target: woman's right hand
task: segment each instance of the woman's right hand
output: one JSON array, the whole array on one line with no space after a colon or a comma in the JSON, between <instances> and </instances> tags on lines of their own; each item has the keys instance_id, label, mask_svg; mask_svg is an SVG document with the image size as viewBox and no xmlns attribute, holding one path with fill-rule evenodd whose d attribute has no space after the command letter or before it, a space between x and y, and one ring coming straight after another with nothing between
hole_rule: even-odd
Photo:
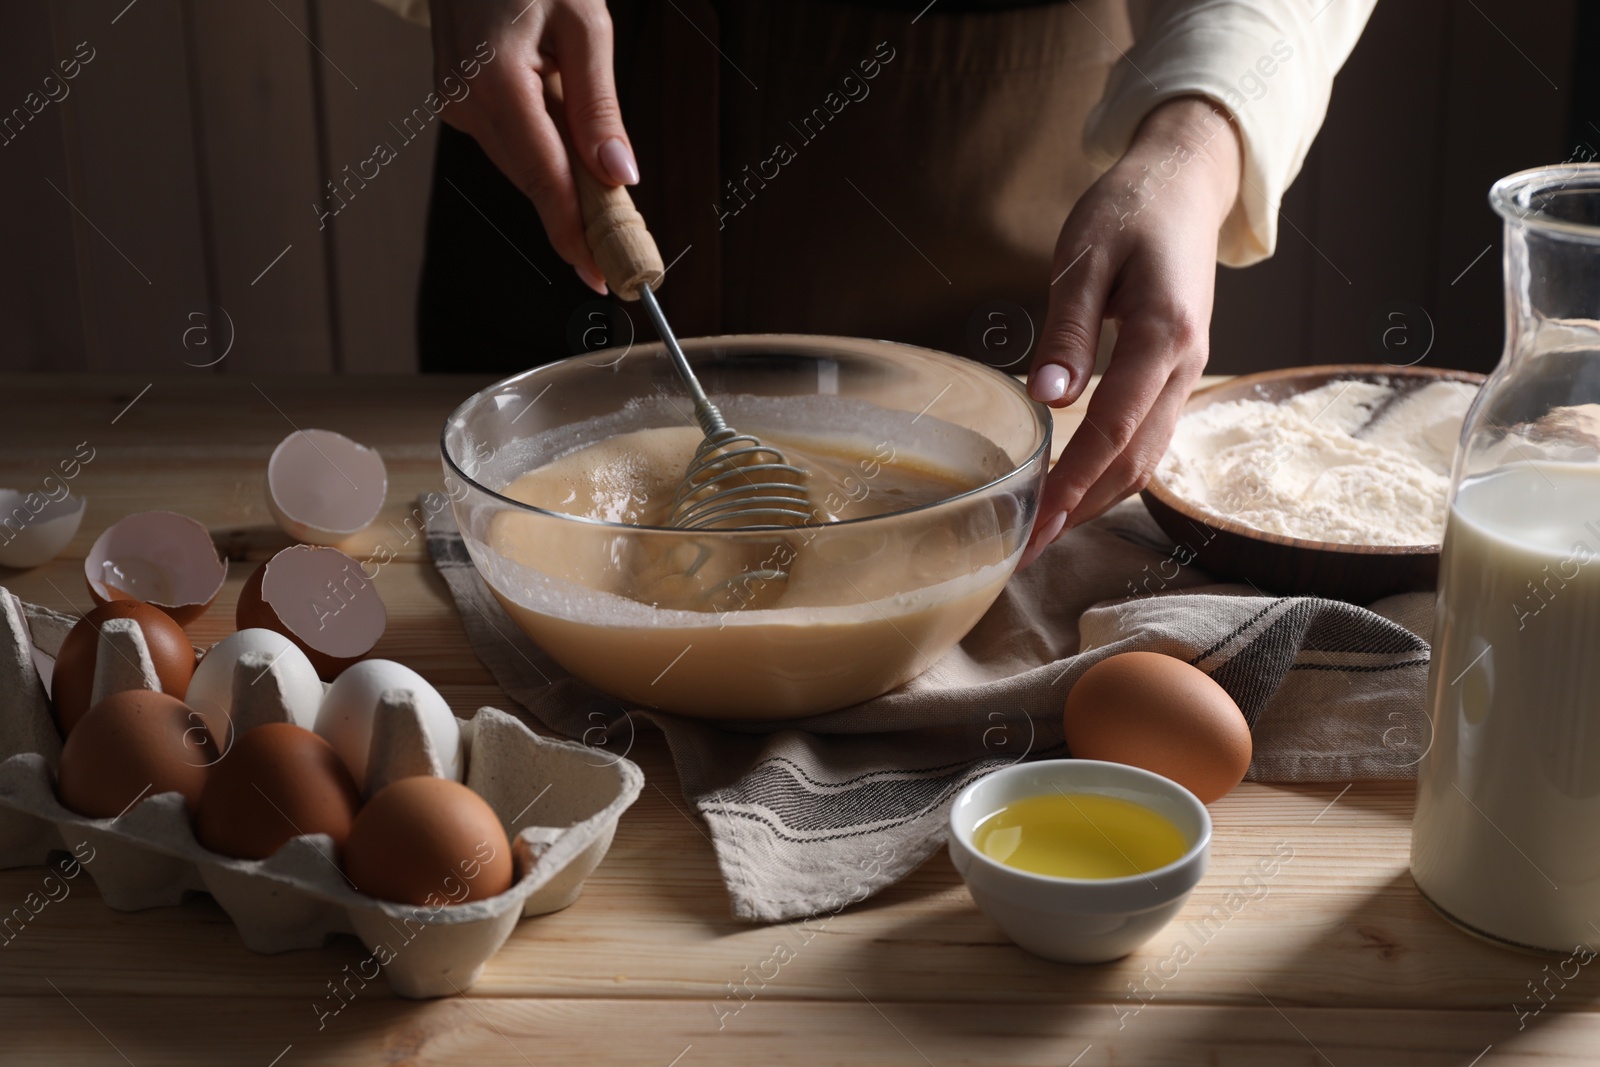
<instances>
[{"instance_id":1,"label":"woman's right hand","mask_svg":"<svg viewBox=\"0 0 1600 1067\"><path fill-rule=\"evenodd\" d=\"M493 162L533 202L554 248L596 292L605 292L605 281L586 243L569 156L556 123L547 109L546 84L552 73L559 73L564 99L562 111L576 157L606 185L632 185L638 181L637 167L617 102L612 65L612 24L604 0L430 0L435 82L440 96L451 102L440 113L445 121L473 137Z\"/></svg>"}]
</instances>

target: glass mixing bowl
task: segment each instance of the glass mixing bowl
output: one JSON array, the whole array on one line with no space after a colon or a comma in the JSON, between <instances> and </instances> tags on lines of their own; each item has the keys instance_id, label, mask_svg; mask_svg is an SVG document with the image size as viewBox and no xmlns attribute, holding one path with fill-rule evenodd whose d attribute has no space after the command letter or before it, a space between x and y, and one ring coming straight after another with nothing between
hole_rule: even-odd
<instances>
[{"instance_id":1,"label":"glass mixing bowl","mask_svg":"<svg viewBox=\"0 0 1600 1067\"><path fill-rule=\"evenodd\" d=\"M490 386L460 405L444 426L441 450L454 513L472 559L489 588L528 636L571 674L625 701L688 715L721 719L789 718L840 709L889 691L926 670L976 624L1015 569L1034 518L1050 451L1051 419L1017 382L983 365L934 351L882 341L798 335L747 335L686 340L682 346L707 392L737 430L763 437L827 439L848 444L849 471L809 488L816 506L874 492L874 478L910 459L961 473L976 487L941 500L868 517L775 530L683 530L601 521L534 507L505 494L517 477L575 450L630 430L694 424L687 394L659 343L599 352L545 365Z\"/></svg>"}]
</instances>

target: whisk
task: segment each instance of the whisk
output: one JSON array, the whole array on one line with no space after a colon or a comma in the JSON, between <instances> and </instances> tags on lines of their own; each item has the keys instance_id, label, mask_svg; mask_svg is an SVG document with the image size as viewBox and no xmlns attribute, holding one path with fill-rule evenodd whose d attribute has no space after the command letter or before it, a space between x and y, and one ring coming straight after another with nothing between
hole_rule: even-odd
<instances>
[{"instance_id":1,"label":"whisk","mask_svg":"<svg viewBox=\"0 0 1600 1067\"><path fill-rule=\"evenodd\" d=\"M648 284L640 284L639 295L694 402L696 419L704 435L676 492L669 524L680 529L757 528L798 525L810 519L810 504L804 485L807 472L789 462L781 450L749 434L736 432L703 391Z\"/></svg>"},{"instance_id":2,"label":"whisk","mask_svg":"<svg viewBox=\"0 0 1600 1067\"><path fill-rule=\"evenodd\" d=\"M572 160L588 244L610 287L624 300L641 300L693 401L695 418L704 435L675 494L668 525L683 529L764 529L792 527L813 519L805 470L789 462L779 448L730 427L718 407L710 401L688 362L652 290L664 273L660 252L625 187L603 186L578 159Z\"/></svg>"}]
</instances>

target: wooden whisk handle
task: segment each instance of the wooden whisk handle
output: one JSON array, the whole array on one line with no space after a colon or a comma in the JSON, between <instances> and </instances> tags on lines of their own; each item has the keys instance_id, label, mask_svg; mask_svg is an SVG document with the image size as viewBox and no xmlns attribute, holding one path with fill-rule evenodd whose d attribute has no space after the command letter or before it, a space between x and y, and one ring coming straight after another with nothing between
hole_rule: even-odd
<instances>
[{"instance_id":1,"label":"wooden whisk handle","mask_svg":"<svg viewBox=\"0 0 1600 1067\"><path fill-rule=\"evenodd\" d=\"M597 180L581 160L569 154L578 194L587 243L610 288L624 300L638 300L640 283L650 283L653 288L664 269L660 252L641 215L634 205L626 187L606 185Z\"/></svg>"},{"instance_id":2,"label":"wooden whisk handle","mask_svg":"<svg viewBox=\"0 0 1600 1067\"><path fill-rule=\"evenodd\" d=\"M639 300L639 285L648 282L654 290L664 270L663 260L641 214L636 208L626 187L603 184L576 153L566 124L560 73L550 72L544 79L547 111L558 130L567 148L569 164L575 182L587 243L609 287L623 300Z\"/></svg>"}]
</instances>

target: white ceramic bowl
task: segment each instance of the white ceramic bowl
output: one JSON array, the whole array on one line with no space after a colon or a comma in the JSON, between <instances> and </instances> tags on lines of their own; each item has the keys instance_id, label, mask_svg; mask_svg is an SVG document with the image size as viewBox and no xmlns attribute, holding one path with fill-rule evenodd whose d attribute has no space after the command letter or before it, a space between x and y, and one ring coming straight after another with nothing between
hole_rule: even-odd
<instances>
[{"instance_id":1,"label":"white ceramic bowl","mask_svg":"<svg viewBox=\"0 0 1600 1067\"><path fill-rule=\"evenodd\" d=\"M1094 963L1123 958L1172 920L1206 870L1212 827L1207 809L1189 790L1167 778L1139 768L1102 761L1068 759L1017 764L998 770L968 785L956 798L950 814L949 853L979 907L1021 947L1041 957L1062 962ZM1074 879L1037 874L1007 866L979 852L973 843L973 831L982 820L1010 802L1056 791L1110 796L1141 804L1168 818L1182 833L1189 846L1177 861L1144 874L1108 879Z\"/></svg>"}]
</instances>

